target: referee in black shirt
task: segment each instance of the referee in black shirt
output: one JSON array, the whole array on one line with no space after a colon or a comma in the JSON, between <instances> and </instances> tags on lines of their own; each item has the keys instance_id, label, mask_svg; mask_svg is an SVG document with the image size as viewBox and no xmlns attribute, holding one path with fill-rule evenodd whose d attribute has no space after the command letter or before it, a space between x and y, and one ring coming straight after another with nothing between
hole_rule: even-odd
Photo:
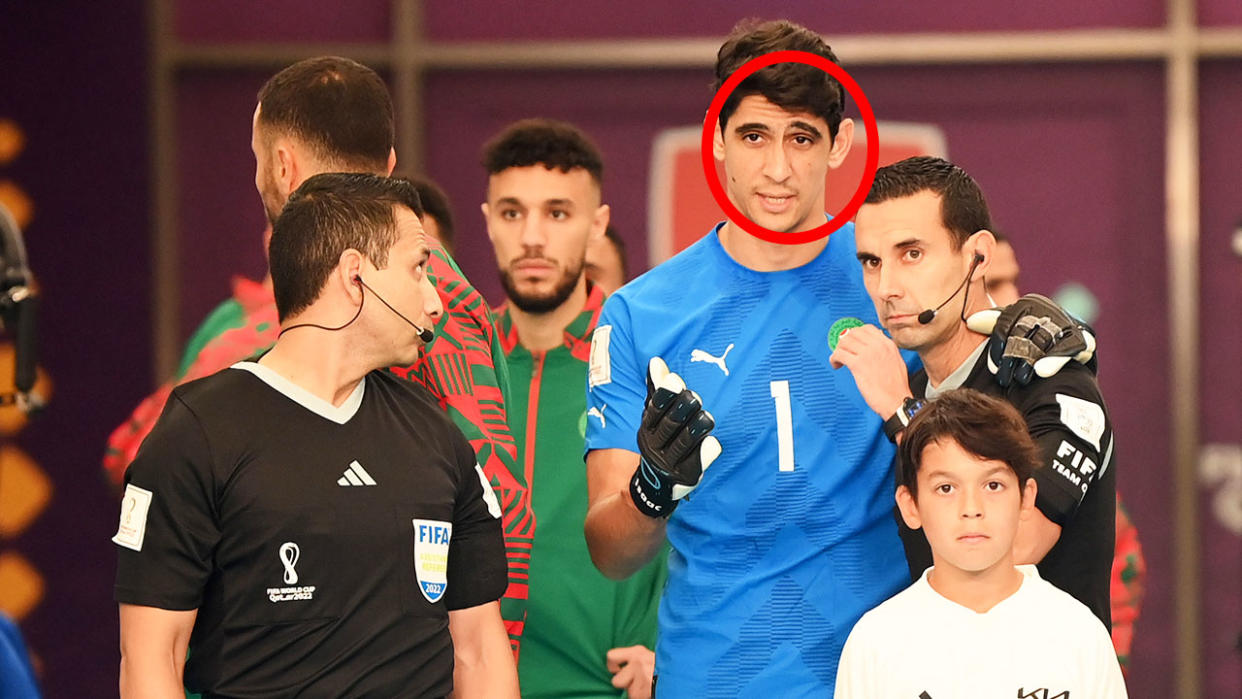
<instances>
[{"instance_id":1,"label":"referee in black shirt","mask_svg":"<svg viewBox=\"0 0 1242 699\"><path fill-rule=\"evenodd\" d=\"M204 696L291 697L518 697L516 671L496 601L508 584L498 505L466 440L424 388L379 370L414 362L443 308L426 272L428 249L418 216L423 209L409 182L361 174L323 174L310 178L293 194L274 226L269 260L282 333L266 355L177 388L127 473L116 543L119 559L115 596L120 604L122 697L183 697L185 688Z\"/></svg>"},{"instance_id":2,"label":"referee in black shirt","mask_svg":"<svg viewBox=\"0 0 1242 699\"><path fill-rule=\"evenodd\" d=\"M1038 564L1041 576L1085 604L1108 628L1110 624L1110 570L1114 552L1116 494L1112 424L1092 370L1075 361L1068 362L1053 376L1003 388L995 378L1000 353L991 338L968 327L967 317L990 308L984 278L996 247L987 205L977 183L961 169L939 158L917 157L882 168L856 220L857 249L866 288L891 339L875 326L857 327L841 337L832 358L834 366L848 366L868 404L887 421L884 428L894 440L925 399L964 386L1007 400L1020 411L1043 454L1043 465L1033 476L1037 484L1036 511L1020 528L1015 543L1015 564ZM1078 324L1045 298L1031 296L1019 300L1005 320L1026 329L1026 341L1041 347L1081 330ZM902 527L912 577L918 578L933 561L925 537ZM897 347L917 352L924 367L909 378Z\"/></svg>"}]
</instances>

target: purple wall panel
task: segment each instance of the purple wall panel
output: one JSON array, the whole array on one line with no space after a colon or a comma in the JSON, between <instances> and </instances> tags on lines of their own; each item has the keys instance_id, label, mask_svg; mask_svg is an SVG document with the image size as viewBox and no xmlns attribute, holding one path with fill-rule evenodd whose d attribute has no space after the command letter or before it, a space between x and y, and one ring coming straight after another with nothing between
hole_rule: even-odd
<instances>
[{"instance_id":1,"label":"purple wall panel","mask_svg":"<svg viewBox=\"0 0 1242 699\"><path fill-rule=\"evenodd\" d=\"M143 2L4 3L0 18L0 118L12 119L25 134L25 149L15 161L0 167L0 179L12 179L33 200L34 218L24 232L31 266L38 276L42 294L39 323L40 362L54 382L51 405L22 432L17 442L52 479L54 491L48 508L16 539L0 537L0 550L16 551L30 560L45 580L45 598L21 624L30 648L40 657L45 697L115 696L118 661L116 607L111 598L116 555L109 539L117 529L118 501L103 480L100 465L106 437L150 388L150 277L145 44Z\"/></svg>"},{"instance_id":2,"label":"purple wall panel","mask_svg":"<svg viewBox=\"0 0 1242 699\"><path fill-rule=\"evenodd\" d=\"M230 278L238 273L259 280L266 274L266 261L262 246L262 233L267 223L254 183L254 157L250 148L251 126L258 90L270 75L266 73L184 73L178 82L176 111L179 243L181 282L179 340L184 342L212 308L231 295Z\"/></svg>"},{"instance_id":3,"label":"purple wall panel","mask_svg":"<svg viewBox=\"0 0 1242 699\"><path fill-rule=\"evenodd\" d=\"M338 0L334 2L310 2L300 0L173 0L173 31L179 40L189 43L231 42L387 41L391 35L391 0Z\"/></svg>"},{"instance_id":4,"label":"purple wall panel","mask_svg":"<svg viewBox=\"0 0 1242 699\"><path fill-rule=\"evenodd\" d=\"M803 23L829 35L870 32L916 32L1114 27L1155 27L1165 22L1164 0L1102 0L1086 3L1075 0L1052 0L1036 3L998 3L987 0L951 0L933 3L916 3L905 0L848 0L839 3L820 0L735 0L724 4L718 0L686 0L672 3L661 0L643 0L622 4L600 0L585 0L574 3L533 0L517 3L498 3L493 0L458 0L454 2L426 2L424 13L427 34L436 39L566 39L630 37L724 36L738 20L748 17L786 18Z\"/></svg>"},{"instance_id":5,"label":"purple wall panel","mask_svg":"<svg viewBox=\"0 0 1242 699\"><path fill-rule=\"evenodd\" d=\"M1198 0L1198 20L1201 26L1235 26L1242 25L1242 4L1234 0Z\"/></svg>"},{"instance_id":6,"label":"purple wall panel","mask_svg":"<svg viewBox=\"0 0 1242 699\"><path fill-rule=\"evenodd\" d=\"M1242 226L1242 199L1239 195L1242 142L1235 136L1242 113L1242 62L1205 63L1201 71L1201 281L1201 442L1242 445L1242 368L1237 359L1242 342L1242 260L1230 249L1235 227ZM1242 483L1214 482L1204 485L1201 501L1201 554L1205 562L1202 583L1204 696L1237 696L1242 686L1242 634L1242 531L1230 531L1212 508L1216 500L1242 498Z\"/></svg>"},{"instance_id":7,"label":"purple wall panel","mask_svg":"<svg viewBox=\"0 0 1242 699\"><path fill-rule=\"evenodd\" d=\"M1027 289L1049 292L1068 280L1084 282L1099 298L1104 312L1096 325L1104 348L1102 381L1120 436L1121 486L1140 529L1152 572L1134 655L1134 696L1168 696L1173 676L1170 535L1168 419L1162 406L1167 405L1167 347L1149 338L1164 335L1166 300L1163 232L1163 103L1161 67L1155 65L1055 66L868 69L856 73L880 118L934 122L946 130L951 156L979 179L989 196L996 217L1016 241ZM708 102L706 71L612 72L439 73L431 77L427 89L429 174L438 179L457 203L460 220L459 260L470 278L494 301L500 299L493 258L477 209L486 185L477 154L481 144L510 120L535 115L563 118L580 125L598 141L606 159L605 197L630 248L631 263L645 260L644 227L650 138L661 128L696 123ZM1148 327L1123 320L1136 317L1152 318Z\"/></svg>"}]
</instances>

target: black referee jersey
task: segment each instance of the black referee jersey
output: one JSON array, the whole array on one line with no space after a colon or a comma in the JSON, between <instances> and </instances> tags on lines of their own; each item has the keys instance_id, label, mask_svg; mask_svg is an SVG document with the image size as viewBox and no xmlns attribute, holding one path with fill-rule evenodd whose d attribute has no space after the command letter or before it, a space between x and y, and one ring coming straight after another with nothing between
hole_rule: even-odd
<instances>
[{"instance_id":1,"label":"black referee jersey","mask_svg":"<svg viewBox=\"0 0 1242 699\"><path fill-rule=\"evenodd\" d=\"M1058 541L1038 565L1040 576L1083 603L1111 630L1110 577L1115 545L1116 474L1112 424L1093 372L1078 362L1070 361L1054 377L1034 379L1028 386L1000 387L987 365L988 339L980 348L977 359L946 379L939 388L929 391L927 374L921 369L910 378L911 392L919 399L964 386L1007 401L1023 415L1030 433L1045 458L1034 474L1037 485L1036 506L1049 520L1063 527ZM922 530L911 531L898 516L899 526L913 579L917 580L932 563L931 551Z\"/></svg>"},{"instance_id":2,"label":"black referee jersey","mask_svg":"<svg viewBox=\"0 0 1242 699\"><path fill-rule=\"evenodd\" d=\"M119 561L115 593L117 602L176 610L198 610L185 673L186 688L209 697L441 697L452 691L453 656L446 613L496 600L505 590L507 578L498 504L469 444L425 389L382 372L371 372L341 407L332 406L256 363L245 363L177 388L128 471L118 534Z\"/></svg>"}]
</instances>

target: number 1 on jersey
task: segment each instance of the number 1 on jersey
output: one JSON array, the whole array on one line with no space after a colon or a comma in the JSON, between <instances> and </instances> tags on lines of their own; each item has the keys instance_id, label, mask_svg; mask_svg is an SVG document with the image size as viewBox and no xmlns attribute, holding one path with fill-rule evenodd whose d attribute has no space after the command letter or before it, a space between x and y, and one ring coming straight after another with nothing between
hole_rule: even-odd
<instances>
[{"instance_id":1,"label":"number 1 on jersey","mask_svg":"<svg viewBox=\"0 0 1242 699\"><path fill-rule=\"evenodd\" d=\"M770 395L774 399L777 423L777 429L779 460L779 472L792 472L794 468L794 455L792 425L792 414L789 389L789 382L785 380L770 381Z\"/></svg>"}]
</instances>

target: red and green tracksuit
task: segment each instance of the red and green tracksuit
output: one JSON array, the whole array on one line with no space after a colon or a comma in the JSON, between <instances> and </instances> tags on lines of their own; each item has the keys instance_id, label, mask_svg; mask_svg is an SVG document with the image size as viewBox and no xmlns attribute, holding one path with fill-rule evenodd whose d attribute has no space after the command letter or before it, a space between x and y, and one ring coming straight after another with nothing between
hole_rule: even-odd
<instances>
[{"instance_id":1,"label":"red and green tracksuit","mask_svg":"<svg viewBox=\"0 0 1242 699\"><path fill-rule=\"evenodd\" d=\"M590 561L583 530L587 506L586 470L582 455L586 420L599 418L586 416L585 390L590 343L605 297L598 288L590 288L586 306L564 331L564 344L552 350L534 353L520 345L507 305L497 309L498 335L507 358L512 383L508 411L511 430L517 439L519 464L525 483L529 485L537 526L529 563L530 582L526 622L518 668L524 699L555 697L574 698L619 697L620 691L612 687L604 656L609 649L640 644L655 648L658 603L666 576L665 553L622 583L606 579Z\"/></svg>"},{"instance_id":2,"label":"red and green tracksuit","mask_svg":"<svg viewBox=\"0 0 1242 699\"><path fill-rule=\"evenodd\" d=\"M1128 673L1135 624L1140 612L1146 576L1146 564L1136 529L1118 495L1116 515L1116 541L1111 580L1111 614L1112 622L1111 637L1123 671Z\"/></svg>"}]
</instances>

